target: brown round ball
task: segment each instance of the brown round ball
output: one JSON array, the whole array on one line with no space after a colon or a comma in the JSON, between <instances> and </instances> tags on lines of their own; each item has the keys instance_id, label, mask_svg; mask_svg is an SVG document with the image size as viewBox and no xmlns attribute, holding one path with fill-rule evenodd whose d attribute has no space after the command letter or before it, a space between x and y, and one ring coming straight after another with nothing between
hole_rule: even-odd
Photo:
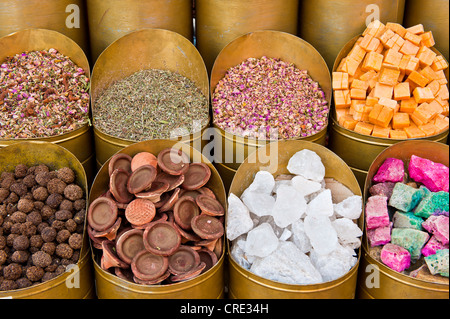
<instances>
[{"instance_id":1,"label":"brown round ball","mask_svg":"<svg viewBox=\"0 0 450 319\"><path fill-rule=\"evenodd\" d=\"M27 269L26 274L26 276L30 281L35 282L41 280L44 275L44 271L43 268L36 266L31 266Z\"/></svg>"},{"instance_id":2,"label":"brown round ball","mask_svg":"<svg viewBox=\"0 0 450 319\"><path fill-rule=\"evenodd\" d=\"M29 188L31 188L37 184L35 179L35 175L34 174L30 174L30 175L25 176L22 181L24 185L25 185Z\"/></svg>"},{"instance_id":3,"label":"brown round ball","mask_svg":"<svg viewBox=\"0 0 450 319\"><path fill-rule=\"evenodd\" d=\"M74 215L73 219L78 225L84 224L86 213L85 209L81 210Z\"/></svg>"},{"instance_id":4,"label":"brown round ball","mask_svg":"<svg viewBox=\"0 0 450 319\"><path fill-rule=\"evenodd\" d=\"M50 172L39 172L41 173L36 173L35 179L38 184L42 186L47 186L48 182L50 181L52 177L50 174Z\"/></svg>"},{"instance_id":5,"label":"brown round ball","mask_svg":"<svg viewBox=\"0 0 450 319\"><path fill-rule=\"evenodd\" d=\"M4 249L6 246L6 237L4 235L0 235L0 250Z\"/></svg>"},{"instance_id":6,"label":"brown round ball","mask_svg":"<svg viewBox=\"0 0 450 319\"><path fill-rule=\"evenodd\" d=\"M64 190L64 196L68 199L74 201L78 200L83 198L83 191L81 187L75 184L69 184Z\"/></svg>"},{"instance_id":7,"label":"brown round ball","mask_svg":"<svg viewBox=\"0 0 450 319\"><path fill-rule=\"evenodd\" d=\"M26 221L31 223L36 226L38 226L42 221L42 217L39 211L34 210L29 213L26 218Z\"/></svg>"},{"instance_id":8,"label":"brown round ball","mask_svg":"<svg viewBox=\"0 0 450 319\"><path fill-rule=\"evenodd\" d=\"M56 209L57 208L58 208L61 203L63 199L63 197L61 194L55 193L49 195L46 200L46 204L52 208Z\"/></svg>"},{"instance_id":9,"label":"brown round ball","mask_svg":"<svg viewBox=\"0 0 450 319\"><path fill-rule=\"evenodd\" d=\"M3 270L3 274L5 279L14 280L16 280L22 276L22 266L16 263L10 263L10 264L4 267Z\"/></svg>"},{"instance_id":10,"label":"brown round ball","mask_svg":"<svg viewBox=\"0 0 450 319\"><path fill-rule=\"evenodd\" d=\"M66 183L69 184L73 183L75 180L75 174L73 170L68 167L64 167L56 171L58 178L59 178Z\"/></svg>"},{"instance_id":11,"label":"brown round ball","mask_svg":"<svg viewBox=\"0 0 450 319\"><path fill-rule=\"evenodd\" d=\"M24 196L27 192L28 190L26 185L21 182L14 182L10 187L9 189L10 191L15 193L16 194L20 197Z\"/></svg>"},{"instance_id":12,"label":"brown round ball","mask_svg":"<svg viewBox=\"0 0 450 319\"><path fill-rule=\"evenodd\" d=\"M23 178L27 175L28 167L24 164L20 164L15 167L14 174L16 178Z\"/></svg>"},{"instance_id":13,"label":"brown round ball","mask_svg":"<svg viewBox=\"0 0 450 319\"><path fill-rule=\"evenodd\" d=\"M9 189L5 188L0 188L0 203L4 201L8 197L10 193Z\"/></svg>"},{"instance_id":14,"label":"brown round ball","mask_svg":"<svg viewBox=\"0 0 450 319\"><path fill-rule=\"evenodd\" d=\"M32 194L35 200L44 202L48 197L49 195L47 188L46 188L42 186L38 186L32 193Z\"/></svg>"},{"instance_id":15,"label":"brown round ball","mask_svg":"<svg viewBox=\"0 0 450 319\"><path fill-rule=\"evenodd\" d=\"M73 208L77 211L84 209L86 209L86 200L84 199L80 199L73 202Z\"/></svg>"},{"instance_id":16,"label":"brown round ball","mask_svg":"<svg viewBox=\"0 0 450 319\"><path fill-rule=\"evenodd\" d=\"M20 211L15 211L11 216L11 221L14 223L24 223L26 220L27 215L24 212Z\"/></svg>"},{"instance_id":17,"label":"brown round ball","mask_svg":"<svg viewBox=\"0 0 450 319\"><path fill-rule=\"evenodd\" d=\"M3 249L1 250L0 251L0 266L4 264L7 260L8 259L8 255Z\"/></svg>"},{"instance_id":18,"label":"brown round ball","mask_svg":"<svg viewBox=\"0 0 450 319\"><path fill-rule=\"evenodd\" d=\"M67 229L62 229L57 233L56 240L58 243L62 243L66 242L69 238L71 234L70 233Z\"/></svg>"},{"instance_id":19,"label":"brown round ball","mask_svg":"<svg viewBox=\"0 0 450 319\"><path fill-rule=\"evenodd\" d=\"M57 244L55 252L56 254L56 255L62 258L69 259L71 258L73 253L73 249L66 243L62 243L58 245Z\"/></svg>"},{"instance_id":20,"label":"brown round ball","mask_svg":"<svg viewBox=\"0 0 450 319\"><path fill-rule=\"evenodd\" d=\"M47 242L42 245L41 250L42 251L52 256L55 252L56 248L56 244L53 242Z\"/></svg>"},{"instance_id":21,"label":"brown round ball","mask_svg":"<svg viewBox=\"0 0 450 319\"><path fill-rule=\"evenodd\" d=\"M32 286L32 282L29 279L25 277L22 277L18 279L17 278L16 283L19 289L21 289L26 288Z\"/></svg>"},{"instance_id":22,"label":"brown round ball","mask_svg":"<svg viewBox=\"0 0 450 319\"><path fill-rule=\"evenodd\" d=\"M30 244L30 242L27 236L23 235L20 235L16 237L13 242L13 248L16 250L25 250L29 248Z\"/></svg>"},{"instance_id":23,"label":"brown round ball","mask_svg":"<svg viewBox=\"0 0 450 319\"><path fill-rule=\"evenodd\" d=\"M56 239L57 233L56 229L52 227L45 227L41 232L41 236L44 242L52 242Z\"/></svg>"},{"instance_id":24,"label":"brown round ball","mask_svg":"<svg viewBox=\"0 0 450 319\"><path fill-rule=\"evenodd\" d=\"M47 205L44 205L41 210L40 212L43 220L46 220L53 216L56 210Z\"/></svg>"},{"instance_id":25,"label":"brown round ball","mask_svg":"<svg viewBox=\"0 0 450 319\"><path fill-rule=\"evenodd\" d=\"M11 260L12 262L22 264L27 262L29 258L30 255L28 251L24 250L16 250L11 256Z\"/></svg>"},{"instance_id":26,"label":"brown round ball","mask_svg":"<svg viewBox=\"0 0 450 319\"><path fill-rule=\"evenodd\" d=\"M10 280L6 279L2 281L0 285L0 290L3 291L8 291L18 289L18 286L15 280Z\"/></svg>"},{"instance_id":27,"label":"brown round ball","mask_svg":"<svg viewBox=\"0 0 450 319\"><path fill-rule=\"evenodd\" d=\"M30 247L41 248L44 242L41 235L32 235L30 238Z\"/></svg>"},{"instance_id":28,"label":"brown round ball","mask_svg":"<svg viewBox=\"0 0 450 319\"><path fill-rule=\"evenodd\" d=\"M42 282L44 282L54 279L57 275L53 272L45 272L43 277L42 278Z\"/></svg>"},{"instance_id":29,"label":"brown round ball","mask_svg":"<svg viewBox=\"0 0 450 319\"><path fill-rule=\"evenodd\" d=\"M39 267L44 268L48 266L52 263L52 257L47 253L41 250L37 252L32 255L32 261L34 265Z\"/></svg>"},{"instance_id":30,"label":"brown round ball","mask_svg":"<svg viewBox=\"0 0 450 319\"><path fill-rule=\"evenodd\" d=\"M72 219L68 219L65 223L65 227L69 232L74 233L76 231L77 227L77 226L76 222Z\"/></svg>"},{"instance_id":31,"label":"brown round ball","mask_svg":"<svg viewBox=\"0 0 450 319\"><path fill-rule=\"evenodd\" d=\"M25 199L23 198L18 200L17 206L18 210L24 212L24 213L28 213L32 211L34 207L34 204L32 200L28 199Z\"/></svg>"},{"instance_id":32,"label":"brown round ball","mask_svg":"<svg viewBox=\"0 0 450 319\"><path fill-rule=\"evenodd\" d=\"M55 218L56 220L65 221L72 218L72 212L67 210L60 210L55 213Z\"/></svg>"},{"instance_id":33,"label":"brown round ball","mask_svg":"<svg viewBox=\"0 0 450 319\"><path fill-rule=\"evenodd\" d=\"M37 226L35 226L31 221L27 221L21 225L23 226L22 230L22 234L28 237L32 237L31 236L36 234L37 230Z\"/></svg>"},{"instance_id":34,"label":"brown round ball","mask_svg":"<svg viewBox=\"0 0 450 319\"><path fill-rule=\"evenodd\" d=\"M41 165L35 166L34 173L36 175L40 173L46 173L50 171L49 167L48 166L44 164L39 164Z\"/></svg>"},{"instance_id":35,"label":"brown round ball","mask_svg":"<svg viewBox=\"0 0 450 319\"><path fill-rule=\"evenodd\" d=\"M59 208L61 210L63 210L72 211L74 207L73 202L67 199L63 199L63 200L60 205Z\"/></svg>"},{"instance_id":36,"label":"brown round ball","mask_svg":"<svg viewBox=\"0 0 450 319\"><path fill-rule=\"evenodd\" d=\"M81 234L75 233L69 236L68 242L69 246L73 249L81 249L83 242L83 237Z\"/></svg>"},{"instance_id":37,"label":"brown round ball","mask_svg":"<svg viewBox=\"0 0 450 319\"><path fill-rule=\"evenodd\" d=\"M47 189L50 194L58 193L59 194L63 194L65 189L67 185L65 182L58 178L52 178L47 184Z\"/></svg>"}]
</instances>

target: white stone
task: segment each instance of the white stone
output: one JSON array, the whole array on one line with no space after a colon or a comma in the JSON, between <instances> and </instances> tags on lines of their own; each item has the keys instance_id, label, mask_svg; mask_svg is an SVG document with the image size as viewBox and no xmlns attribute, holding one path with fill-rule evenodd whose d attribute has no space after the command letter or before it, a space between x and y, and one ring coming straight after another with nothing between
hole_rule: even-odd
<instances>
[{"instance_id":1,"label":"white stone","mask_svg":"<svg viewBox=\"0 0 450 319\"><path fill-rule=\"evenodd\" d=\"M306 212L308 216L318 216L320 215L329 217L333 215L334 211L333 207L331 191L327 189L318 194L317 196L308 203Z\"/></svg>"},{"instance_id":2,"label":"white stone","mask_svg":"<svg viewBox=\"0 0 450 319\"><path fill-rule=\"evenodd\" d=\"M275 234L279 239L280 237L284 231L284 228L279 227L275 222L273 216L264 216L259 218L259 224L266 223L268 223L272 228Z\"/></svg>"},{"instance_id":3,"label":"white stone","mask_svg":"<svg viewBox=\"0 0 450 319\"><path fill-rule=\"evenodd\" d=\"M278 192L279 187L283 185L288 186L292 186L292 180L279 180L275 182L275 186L273 190L273 193L275 194L279 193Z\"/></svg>"},{"instance_id":4,"label":"white stone","mask_svg":"<svg viewBox=\"0 0 450 319\"><path fill-rule=\"evenodd\" d=\"M304 253L308 253L311 249L312 247L309 238L306 234L304 227L304 223L302 219L297 220L299 221L294 222L291 226L292 235L291 239L294 244Z\"/></svg>"},{"instance_id":5,"label":"white stone","mask_svg":"<svg viewBox=\"0 0 450 319\"><path fill-rule=\"evenodd\" d=\"M297 152L289 161L287 168L289 172L293 174L302 176L307 179L312 180L317 182L321 182L324 178L325 174L325 167L322 162L321 158L315 152L305 149L304 150Z\"/></svg>"},{"instance_id":6,"label":"white stone","mask_svg":"<svg viewBox=\"0 0 450 319\"><path fill-rule=\"evenodd\" d=\"M354 195L352 191L347 187L333 178L325 178L325 186L326 188L331 190L332 194L333 202L335 204L339 203L349 197Z\"/></svg>"},{"instance_id":7,"label":"white stone","mask_svg":"<svg viewBox=\"0 0 450 319\"><path fill-rule=\"evenodd\" d=\"M263 223L257 227L252 230L248 233L245 248L245 253L252 256L261 257L265 257L269 255L277 248L278 244L278 238L273 231L272 227L267 223Z\"/></svg>"},{"instance_id":8,"label":"white stone","mask_svg":"<svg viewBox=\"0 0 450 319\"><path fill-rule=\"evenodd\" d=\"M255 176L255 177L251 185L250 185L248 189L253 192L266 194L269 195L271 194L274 188L275 184L275 180L272 174L266 171L259 171Z\"/></svg>"},{"instance_id":9,"label":"white stone","mask_svg":"<svg viewBox=\"0 0 450 319\"><path fill-rule=\"evenodd\" d=\"M231 255L234 260L241 266L245 269L249 270L251 266L251 264L247 259L244 251L239 245L235 244L233 244L231 248Z\"/></svg>"},{"instance_id":10,"label":"white stone","mask_svg":"<svg viewBox=\"0 0 450 319\"><path fill-rule=\"evenodd\" d=\"M313 249L310 254L311 261L315 267L320 273L324 281L325 282L332 281L337 279L347 274L356 263L357 262L357 258L353 256L353 253L340 245L338 245L335 250L334 250L328 254L319 254L317 250Z\"/></svg>"},{"instance_id":11,"label":"white stone","mask_svg":"<svg viewBox=\"0 0 450 319\"><path fill-rule=\"evenodd\" d=\"M291 182L293 187L296 188L297 191L304 196L304 197L319 191L321 188L321 183L313 181L311 181L307 179L302 176L295 176L292 180Z\"/></svg>"},{"instance_id":12,"label":"white stone","mask_svg":"<svg viewBox=\"0 0 450 319\"><path fill-rule=\"evenodd\" d=\"M272 215L276 224L280 227L284 228L290 225L294 222L303 217L306 211L307 204L303 196L296 191L296 189L291 186L283 185L279 187L275 204L273 207Z\"/></svg>"},{"instance_id":13,"label":"white stone","mask_svg":"<svg viewBox=\"0 0 450 319\"><path fill-rule=\"evenodd\" d=\"M289 229L285 228L282 234L280 235L279 240L284 241L286 241L290 239L292 235L292 233Z\"/></svg>"},{"instance_id":14,"label":"white stone","mask_svg":"<svg viewBox=\"0 0 450 319\"><path fill-rule=\"evenodd\" d=\"M253 222L250 216L248 209L236 195L230 194L228 201L227 226L227 238L232 241L241 235L246 233L253 228Z\"/></svg>"},{"instance_id":15,"label":"white stone","mask_svg":"<svg viewBox=\"0 0 450 319\"><path fill-rule=\"evenodd\" d=\"M260 217L263 216L271 215L275 202L275 198L268 194L255 192L247 189L241 197L243 203L246 205L250 212Z\"/></svg>"},{"instance_id":16,"label":"white stone","mask_svg":"<svg viewBox=\"0 0 450 319\"><path fill-rule=\"evenodd\" d=\"M337 204L334 204L334 211L338 216L345 217L351 219L357 219L361 216L362 212L362 197L357 195L354 195L347 198L341 202Z\"/></svg>"},{"instance_id":17,"label":"white stone","mask_svg":"<svg viewBox=\"0 0 450 319\"><path fill-rule=\"evenodd\" d=\"M250 271L266 279L288 284L301 285L322 283L322 278L319 272L312 264L308 256L300 251L292 242L286 241L280 241L278 248L270 255L265 258L256 259L251 268Z\"/></svg>"},{"instance_id":18,"label":"white stone","mask_svg":"<svg viewBox=\"0 0 450 319\"><path fill-rule=\"evenodd\" d=\"M346 218L339 218L332 222L332 226L333 226L337 233L340 244L345 245L350 245L351 247L358 248L360 243L359 237L363 236L363 233L359 226L350 219Z\"/></svg>"},{"instance_id":19,"label":"white stone","mask_svg":"<svg viewBox=\"0 0 450 319\"><path fill-rule=\"evenodd\" d=\"M307 215L304 220L304 225L305 231L307 235L310 240L312 247L320 254L328 254L334 250L338 244L338 239L336 230L333 227L328 217L319 215L317 216L313 216Z\"/></svg>"}]
</instances>

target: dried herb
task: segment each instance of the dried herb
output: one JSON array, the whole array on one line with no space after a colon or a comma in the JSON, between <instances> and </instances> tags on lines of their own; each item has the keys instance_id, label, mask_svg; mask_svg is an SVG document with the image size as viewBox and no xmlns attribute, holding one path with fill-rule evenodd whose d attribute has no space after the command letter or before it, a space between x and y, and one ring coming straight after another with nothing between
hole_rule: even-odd
<instances>
[{"instance_id":1,"label":"dried herb","mask_svg":"<svg viewBox=\"0 0 450 319\"><path fill-rule=\"evenodd\" d=\"M209 109L208 100L190 79L173 72L164 70L150 69L139 71L124 79L120 80L108 87L96 101L93 110L94 125L103 132L116 137L136 141L156 139L166 139L176 136L183 136L198 132L209 123Z\"/></svg>"}]
</instances>

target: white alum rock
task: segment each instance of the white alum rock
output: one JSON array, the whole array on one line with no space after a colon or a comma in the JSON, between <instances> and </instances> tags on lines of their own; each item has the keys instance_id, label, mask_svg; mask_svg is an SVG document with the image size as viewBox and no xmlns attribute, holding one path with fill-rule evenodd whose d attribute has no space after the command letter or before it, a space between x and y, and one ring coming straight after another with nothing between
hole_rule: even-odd
<instances>
[{"instance_id":1,"label":"white alum rock","mask_svg":"<svg viewBox=\"0 0 450 319\"><path fill-rule=\"evenodd\" d=\"M275 202L275 198L269 194L253 191L249 188L244 191L243 195L241 196L242 202L246 205L250 212L254 214L259 217L271 215Z\"/></svg>"},{"instance_id":2,"label":"white alum rock","mask_svg":"<svg viewBox=\"0 0 450 319\"><path fill-rule=\"evenodd\" d=\"M339 216L351 219L357 219L361 216L362 212L362 197L357 195L354 195L349 197L337 204L334 204L334 212Z\"/></svg>"},{"instance_id":3,"label":"white alum rock","mask_svg":"<svg viewBox=\"0 0 450 319\"><path fill-rule=\"evenodd\" d=\"M227 226L227 237L229 240L233 240L246 233L253 229L253 221L250 216L249 210L236 195L230 194L228 201Z\"/></svg>"},{"instance_id":4,"label":"white alum rock","mask_svg":"<svg viewBox=\"0 0 450 319\"><path fill-rule=\"evenodd\" d=\"M354 249L359 247L360 243L359 237L363 236L363 233L359 226L350 219L346 218L338 218L332 222L332 226L333 226L337 233L340 244L345 245L350 245Z\"/></svg>"},{"instance_id":5,"label":"white alum rock","mask_svg":"<svg viewBox=\"0 0 450 319\"><path fill-rule=\"evenodd\" d=\"M250 271L261 277L278 282L297 285L316 284L322 282L322 278L320 274L312 264L309 257L300 251L292 242L286 241L280 241L277 249L270 255L268 257L256 259L252 265Z\"/></svg>"},{"instance_id":6,"label":"white alum rock","mask_svg":"<svg viewBox=\"0 0 450 319\"><path fill-rule=\"evenodd\" d=\"M291 182L293 187L296 188L297 191L304 196L307 196L314 193L319 191L322 187L321 183L313 181L311 181L307 179L302 176L295 176L292 180Z\"/></svg>"},{"instance_id":7,"label":"white alum rock","mask_svg":"<svg viewBox=\"0 0 450 319\"><path fill-rule=\"evenodd\" d=\"M266 171L259 171L255 176L254 180L248 189L253 192L271 195L272 192L275 186L275 180L272 174Z\"/></svg>"},{"instance_id":8,"label":"white alum rock","mask_svg":"<svg viewBox=\"0 0 450 319\"><path fill-rule=\"evenodd\" d=\"M297 220L299 221L294 222L291 226L292 235L291 240L298 248L301 252L306 253L310 251L312 247L309 239L307 235L306 234L304 227L304 223L302 219Z\"/></svg>"},{"instance_id":9,"label":"white alum rock","mask_svg":"<svg viewBox=\"0 0 450 319\"><path fill-rule=\"evenodd\" d=\"M330 189L326 189L321 192L314 198L309 202L307 208L306 212L308 216L325 216L329 217L333 215L334 211L332 200L332 195Z\"/></svg>"},{"instance_id":10,"label":"white alum rock","mask_svg":"<svg viewBox=\"0 0 450 319\"><path fill-rule=\"evenodd\" d=\"M330 220L327 216L320 215L314 216L307 215L304 220L304 224L305 232L309 239L313 248L317 251L317 253L323 255L331 253L338 245L338 238L336 230L333 227Z\"/></svg>"},{"instance_id":11,"label":"white alum rock","mask_svg":"<svg viewBox=\"0 0 450 319\"><path fill-rule=\"evenodd\" d=\"M248 233L245 248L245 253L252 256L259 257L265 257L269 256L272 252L276 250L278 246L278 238L275 234L271 226L267 223L263 223L257 227L252 230Z\"/></svg>"},{"instance_id":12,"label":"white alum rock","mask_svg":"<svg viewBox=\"0 0 450 319\"><path fill-rule=\"evenodd\" d=\"M281 185L278 189L277 194L277 198L274 206L273 207L272 215L277 226L284 228L290 225L294 222L302 218L306 211L307 205L306 201L302 195L297 192L295 188L291 186Z\"/></svg>"},{"instance_id":13,"label":"white alum rock","mask_svg":"<svg viewBox=\"0 0 450 319\"><path fill-rule=\"evenodd\" d=\"M310 258L312 263L315 267L320 273L324 281L325 282L332 281L337 279L343 276L356 264L357 260L352 251L341 246L342 245L337 245L335 250L334 250L328 254L319 254L314 248L310 253Z\"/></svg>"},{"instance_id":14,"label":"white alum rock","mask_svg":"<svg viewBox=\"0 0 450 319\"><path fill-rule=\"evenodd\" d=\"M322 162L321 158L315 152L305 149L298 152L290 159L287 167L288 171L292 174L303 176L305 178L313 181L320 182L324 179L325 175L325 167Z\"/></svg>"}]
</instances>

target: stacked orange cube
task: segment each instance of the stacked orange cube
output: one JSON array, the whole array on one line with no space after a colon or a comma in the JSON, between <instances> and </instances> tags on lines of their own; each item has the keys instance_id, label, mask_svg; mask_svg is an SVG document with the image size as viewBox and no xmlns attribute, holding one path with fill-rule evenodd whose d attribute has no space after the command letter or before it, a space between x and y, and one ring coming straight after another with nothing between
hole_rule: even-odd
<instances>
[{"instance_id":1,"label":"stacked orange cube","mask_svg":"<svg viewBox=\"0 0 450 319\"><path fill-rule=\"evenodd\" d=\"M435 44L432 32L426 32L421 24L406 29L402 25L395 23L384 24L377 20L369 25L347 56L343 58L333 75L334 98L337 120L341 126L359 133L376 137L397 139L420 138L431 136L447 131L449 127L449 93L447 79L444 72L448 67L446 60L431 49Z\"/></svg>"}]
</instances>

